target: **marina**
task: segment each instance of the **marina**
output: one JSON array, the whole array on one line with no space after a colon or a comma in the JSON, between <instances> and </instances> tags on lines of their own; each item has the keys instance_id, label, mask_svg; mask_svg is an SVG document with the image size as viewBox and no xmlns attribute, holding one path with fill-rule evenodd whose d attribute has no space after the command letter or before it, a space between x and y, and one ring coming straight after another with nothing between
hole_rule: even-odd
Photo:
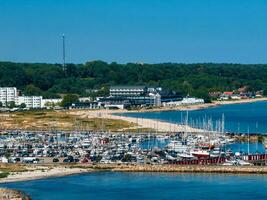
<instances>
[{"instance_id":1,"label":"marina","mask_svg":"<svg viewBox=\"0 0 267 200\"><path fill-rule=\"evenodd\" d=\"M186 132L158 134L158 133L138 133L86 132L69 132L57 131L51 132L17 131L1 131L0 146L1 163L47 164L73 163L92 164L115 164L130 163L143 165L144 164L182 164L193 165L191 164L214 165L220 164L233 165L248 165L257 164L264 165L266 159L263 143L246 143L246 150L241 146L245 143L236 142L234 138L225 134L213 133L198 133L200 134ZM252 155L257 157L251 158Z\"/></svg>"}]
</instances>

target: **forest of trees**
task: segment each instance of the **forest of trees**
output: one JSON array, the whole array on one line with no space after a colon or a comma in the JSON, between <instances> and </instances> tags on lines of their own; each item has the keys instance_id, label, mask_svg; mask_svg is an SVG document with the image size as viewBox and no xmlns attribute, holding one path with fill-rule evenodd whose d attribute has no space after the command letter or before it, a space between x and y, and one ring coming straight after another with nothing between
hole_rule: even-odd
<instances>
[{"instance_id":1,"label":"forest of trees","mask_svg":"<svg viewBox=\"0 0 267 200\"><path fill-rule=\"evenodd\" d=\"M93 61L82 64L67 64L65 73L62 70L62 66L58 64L36 64L22 63L0 62L0 86L13 86L18 88L26 95L42 95L46 98L51 98L58 97L63 94L76 94L82 96L100 96L107 95L109 86L114 85L144 85L156 87L159 86L167 90L176 92L182 95L190 95L203 98L207 97L208 92L217 91L234 90L247 85L248 91L255 91L264 90L265 96L267 93L267 65L252 65L230 64L214 64L210 63L198 64L177 64L173 63L153 64L140 64L130 63L126 64L108 63L101 61ZM100 91L95 92L96 88Z\"/></svg>"}]
</instances>

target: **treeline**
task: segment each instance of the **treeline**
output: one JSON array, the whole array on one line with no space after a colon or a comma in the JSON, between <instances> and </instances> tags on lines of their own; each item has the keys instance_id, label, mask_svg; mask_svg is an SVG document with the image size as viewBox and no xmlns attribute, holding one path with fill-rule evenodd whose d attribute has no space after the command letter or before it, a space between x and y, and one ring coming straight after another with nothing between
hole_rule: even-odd
<instances>
[{"instance_id":1,"label":"treeline","mask_svg":"<svg viewBox=\"0 0 267 200\"><path fill-rule=\"evenodd\" d=\"M63 94L73 93L82 96L92 96L107 95L109 86L112 85L144 85L156 87L159 86L166 90L173 91L182 95L191 95L204 98L207 98L209 92L218 91L234 90L246 86L249 91L255 91L264 90L264 93L267 94L267 65L252 65L230 64L214 64L210 63L200 64L177 64L173 63L153 64L140 64L130 63L126 64L108 63L101 61L95 61L84 64L67 64L65 73L62 69L62 66L58 64L36 64L22 63L0 62L0 86L14 86L20 89L25 95L42 95L47 98L51 98L58 97Z\"/></svg>"}]
</instances>

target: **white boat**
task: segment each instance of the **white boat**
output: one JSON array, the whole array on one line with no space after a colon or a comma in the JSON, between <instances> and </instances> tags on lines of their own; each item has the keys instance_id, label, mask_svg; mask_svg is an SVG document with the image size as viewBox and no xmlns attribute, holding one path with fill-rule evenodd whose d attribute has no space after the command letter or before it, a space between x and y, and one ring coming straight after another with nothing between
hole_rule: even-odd
<instances>
[{"instance_id":1,"label":"white boat","mask_svg":"<svg viewBox=\"0 0 267 200\"><path fill-rule=\"evenodd\" d=\"M235 160L226 160L222 165L226 166L230 166L237 165L237 161Z\"/></svg>"},{"instance_id":2,"label":"white boat","mask_svg":"<svg viewBox=\"0 0 267 200\"><path fill-rule=\"evenodd\" d=\"M209 157L210 156L210 152L206 150L198 149L194 149L190 151L191 154L196 157Z\"/></svg>"},{"instance_id":3,"label":"white boat","mask_svg":"<svg viewBox=\"0 0 267 200\"><path fill-rule=\"evenodd\" d=\"M195 158L192 154L188 153L184 152L186 153L178 153L177 156L178 157L186 159L190 159Z\"/></svg>"},{"instance_id":4,"label":"white boat","mask_svg":"<svg viewBox=\"0 0 267 200\"><path fill-rule=\"evenodd\" d=\"M172 141L167 145L167 149L171 151L174 151L178 153L179 152L181 153L186 151L188 148L188 146L187 145L183 145L181 141Z\"/></svg>"},{"instance_id":5,"label":"white boat","mask_svg":"<svg viewBox=\"0 0 267 200\"><path fill-rule=\"evenodd\" d=\"M238 165L243 166L249 166L254 165L250 163L240 159L238 159L236 160Z\"/></svg>"},{"instance_id":6,"label":"white boat","mask_svg":"<svg viewBox=\"0 0 267 200\"><path fill-rule=\"evenodd\" d=\"M166 159L169 160L173 161L174 160L176 159L170 155L166 155Z\"/></svg>"}]
</instances>

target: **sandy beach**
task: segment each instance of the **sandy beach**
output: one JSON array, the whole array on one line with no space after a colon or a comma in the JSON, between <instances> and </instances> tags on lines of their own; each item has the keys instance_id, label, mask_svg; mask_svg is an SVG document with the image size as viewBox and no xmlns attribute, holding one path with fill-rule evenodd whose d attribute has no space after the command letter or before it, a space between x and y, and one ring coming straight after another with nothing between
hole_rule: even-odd
<instances>
[{"instance_id":1,"label":"sandy beach","mask_svg":"<svg viewBox=\"0 0 267 200\"><path fill-rule=\"evenodd\" d=\"M0 179L0 183L16 182L23 181L33 180L40 179L55 177L67 176L69 175L85 173L92 172L93 170L89 168L86 169L82 168L74 168L59 166L48 167L42 166L38 166L40 167L33 167L28 169L28 171L18 172L11 172L8 176L8 177Z\"/></svg>"},{"instance_id":2,"label":"sandy beach","mask_svg":"<svg viewBox=\"0 0 267 200\"><path fill-rule=\"evenodd\" d=\"M81 110L77 111L76 109L75 114L83 117L92 118L103 118L108 119L121 120L136 124L135 125L135 126L118 130L119 131L129 130L134 129L151 129L155 131L162 132L181 132L185 131L192 132L203 132L203 130L192 128L188 126L177 124L162 121L150 119L130 117L115 115L113 115L117 113L128 112L125 110L115 110L117 111L111 110L103 110L91 111Z\"/></svg>"}]
</instances>

